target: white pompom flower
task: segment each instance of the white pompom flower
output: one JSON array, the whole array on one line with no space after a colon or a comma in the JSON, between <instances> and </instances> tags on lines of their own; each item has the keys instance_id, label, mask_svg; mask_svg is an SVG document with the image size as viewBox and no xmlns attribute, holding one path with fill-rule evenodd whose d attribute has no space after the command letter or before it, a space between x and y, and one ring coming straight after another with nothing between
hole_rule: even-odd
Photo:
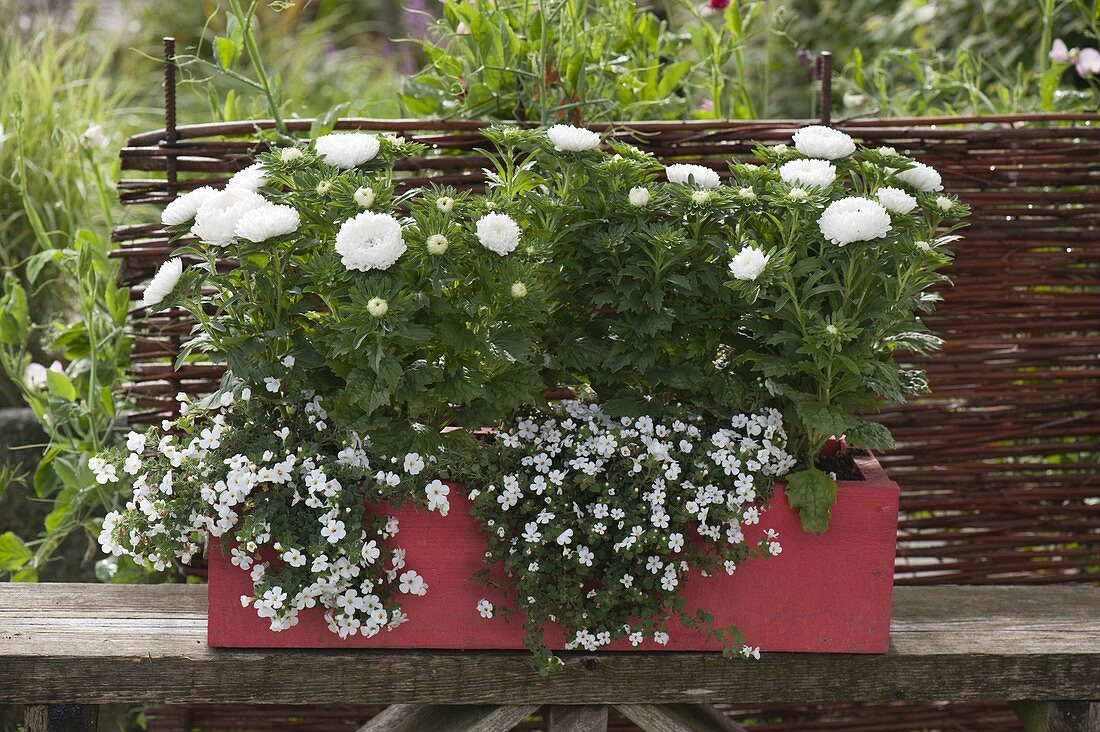
<instances>
[{"instance_id":1,"label":"white pompom flower","mask_svg":"<svg viewBox=\"0 0 1100 732\"><path fill-rule=\"evenodd\" d=\"M826 187L833 183L836 178L836 169L834 165L826 160L814 159L796 159L784 163L779 169L780 178L788 184L809 186Z\"/></svg>"},{"instance_id":2,"label":"white pompom flower","mask_svg":"<svg viewBox=\"0 0 1100 732\"><path fill-rule=\"evenodd\" d=\"M256 191L267 183L266 173L266 169L262 162L258 162L245 168L238 172L229 179L226 184L226 189L235 188L240 188L252 191Z\"/></svg>"},{"instance_id":3,"label":"white pompom flower","mask_svg":"<svg viewBox=\"0 0 1100 732\"><path fill-rule=\"evenodd\" d=\"M578 152L592 150L600 144L600 135L590 130L569 125L557 124L547 130L548 137L557 151Z\"/></svg>"},{"instance_id":4,"label":"white pompom flower","mask_svg":"<svg viewBox=\"0 0 1100 732\"><path fill-rule=\"evenodd\" d=\"M520 227L509 215L497 213L490 213L479 219L476 224L476 232L479 242L486 248L502 256L509 254L517 248L521 235Z\"/></svg>"},{"instance_id":5,"label":"white pompom flower","mask_svg":"<svg viewBox=\"0 0 1100 732\"><path fill-rule=\"evenodd\" d=\"M890 211L895 213L902 214L908 213L916 207L918 202L915 197L900 189L892 187L884 187L876 190L876 196L880 203Z\"/></svg>"},{"instance_id":6,"label":"white pompom flower","mask_svg":"<svg viewBox=\"0 0 1100 732\"><path fill-rule=\"evenodd\" d=\"M741 250L732 258L729 267L735 278L741 280L756 280L764 271L771 256L765 254L761 249L749 246Z\"/></svg>"},{"instance_id":7,"label":"white pompom flower","mask_svg":"<svg viewBox=\"0 0 1100 732\"><path fill-rule=\"evenodd\" d=\"M180 225L194 219L197 212L203 203L219 191L209 186L204 186L193 190L170 202L165 208L161 216L162 224L168 226Z\"/></svg>"},{"instance_id":8,"label":"white pompom flower","mask_svg":"<svg viewBox=\"0 0 1100 732\"><path fill-rule=\"evenodd\" d=\"M895 174L898 179L922 191L929 192L943 191L942 179L939 173L932 167L922 163L915 163L913 167Z\"/></svg>"},{"instance_id":9,"label":"white pompom flower","mask_svg":"<svg viewBox=\"0 0 1100 732\"><path fill-rule=\"evenodd\" d=\"M237 223L235 230L237 236L255 243L263 242L276 237L283 236L295 232L300 224L300 217L296 209L287 205L269 203L251 210L244 214Z\"/></svg>"},{"instance_id":10,"label":"white pompom flower","mask_svg":"<svg viewBox=\"0 0 1100 732\"><path fill-rule=\"evenodd\" d=\"M335 250L341 255L341 261L347 269L366 272L374 269L385 270L392 266L407 249L400 222L391 215L365 211L350 219L341 226L336 236Z\"/></svg>"},{"instance_id":11,"label":"white pompom flower","mask_svg":"<svg viewBox=\"0 0 1100 732\"><path fill-rule=\"evenodd\" d=\"M821 125L813 125L801 129L793 135L793 141L797 151L809 157L833 160L845 157L855 152L856 147L852 137L839 130Z\"/></svg>"},{"instance_id":12,"label":"white pompom flower","mask_svg":"<svg viewBox=\"0 0 1100 732\"><path fill-rule=\"evenodd\" d=\"M692 164L674 164L666 167L665 173L669 182L680 184L686 184L693 183L705 189L717 188L721 180L717 172L704 166Z\"/></svg>"},{"instance_id":13,"label":"white pompom flower","mask_svg":"<svg viewBox=\"0 0 1100 732\"><path fill-rule=\"evenodd\" d=\"M831 203L820 216L818 223L822 235L831 242L840 246L859 241L867 241L883 237L890 231L891 223L887 210L878 202L863 197L848 197Z\"/></svg>"},{"instance_id":14,"label":"white pompom flower","mask_svg":"<svg viewBox=\"0 0 1100 732\"><path fill-rule=\"evenodd\" d=\"M343 169L351 169L370 161L376 157L380 149L380 143L376 135L367 133L353 133L328 134L317 138L314 143L317 152L327 164Z\"/></svg>"},{"instance_id":15,"label":"white pompom flower","mask_svg":"<svg viewBox=\"0 0 1100 732\"><path fill-rule=\"evenodd\" d=\"M234 237L237 223L246 213L268 203L263 197L253 191L242 188L231 188L216 193L205 200L196 212L195 221L190 232L202 241L215 246L223 246L229 244Z\"/></svg>"},{"instance_id":16,"label":"white pompom flower","mask_svg":"<svg viewBox=\"0 0 1100 732\"><path fill-rule=\"evenodd\" d=\"M172 292L182 275L183 269L183 264L181 259L177 257L165 261L158 269L156 273L145 289L140 304L143 308L159 304Z\"/></svg>"}]
</instances>

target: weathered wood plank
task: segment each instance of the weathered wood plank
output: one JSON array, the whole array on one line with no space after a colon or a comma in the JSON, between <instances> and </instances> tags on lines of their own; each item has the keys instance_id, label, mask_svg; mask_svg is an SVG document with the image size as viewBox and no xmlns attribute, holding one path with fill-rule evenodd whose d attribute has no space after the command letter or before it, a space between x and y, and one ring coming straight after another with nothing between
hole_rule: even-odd
<instances>
[{"instance_id":1,"label":"weathered wood plank","mask_svg":"<svg viewBox=\"0 0 1100 732\"><path fill-rule=\"evenodd\" d=\"M547 732L606 732L608 724L608 705L587 705L565 706L548 705L542 708L542 715Z\"/></svg>"},{"instance_id":2,"label":"weathered wood plank","mask_svg":"<svg viewBox=\"0 0 1100 732\"><path fill-rule=\"evenodd\" d=\"M747 732L744 726L730 719L711 705L701 704L675 704L663 705L641 704L616 704L615 708L622 714L645 732Z\"/></svg>"},{"instance_id":3,"label":"weathered wood plank","mask_svg":"<svg viewBox=\"0 0 1100 732\"><path fill-rule=\"evenodd\" d=\"M445 729L451 732L507 732L537 710L539 705L472 705L466 706L418 704L396 704L388 707L358 730L358 732L432 732Z\"/></svg>"},{"instance_id":4,"label":"weathered wood plank","mask_svg":"<svg viewBox=\"0 0 1100 732\"><path fill-rule=\"evenodd\" d=\"M729 662L716 654L644 653L563 654L564 671L540 678L524 652L343 651L264 651L212 649L206 645L204 587L144 587L0 584L0 702L109 703L114 702L315 703L318 698L335 703L518 704L785 702L915 700L1100 699L1100 587L953 587L897 588L891 650L883 655L766 654L760 662Z\"/></svg>"},{"instance_id":5,"label":"weathered wood plank","mask_svg":"<svg viewBox=\"0 0 1100 732\"><path fill-rule=\"evenodd\" d=\"M96 732L98 724L98 706L93 705L51 704L49 705L28 705L25 710L25 726L26 732Z\"/></svg>"}]
</instances>

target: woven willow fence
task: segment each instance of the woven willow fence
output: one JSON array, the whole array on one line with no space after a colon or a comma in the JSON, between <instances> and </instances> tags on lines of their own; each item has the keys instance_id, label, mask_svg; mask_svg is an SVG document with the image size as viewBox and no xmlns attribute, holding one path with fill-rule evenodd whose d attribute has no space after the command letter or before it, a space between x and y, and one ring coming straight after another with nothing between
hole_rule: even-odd
<instances>
[{"instance_id":1,"label":"woven willow fence","mask_svg":"<svg viewBox=\"0 0 1100 732\"><path fill-rule=\"evenodd\" d=\"M945 351L930 358L898 357L927 370L933 393L876 417L892 429L900 445L881 460L902 489L896 581L900 584L1089 582L1100 580L1100 338L1100 115L1024 115L848 121L836 125L867 145L889 145L929 163L942 173L945 187L971 205L974 211L949 273L955 281L928 325L946 340ZM267 147L258 133L273 126L267 121L177 127L136 135L122 152L122 169L148 174L119 182L123 203L162 205L178 194L202 185L217 185ZM135 343L131 390L139 409L134 421L153 422L172 415L176 392L200 393L214 389L223 370L218 365L195 362L173 371L172 363L192 324L181 311L148 316L136 309L133 321ZM724 172L731 157L748 159L756 142L784 142L807 121L780 121L640 123L625 127L591 126L630 141L666 161L692 161ZM401 188L433 183L472 189L483 187L480 122L346 119L336 129L393 132L430 146L427 155L399 163ZM137 300L143 284L174 249L158 225L153 223L116 229L122 279ZM879 717L875 729L910 729L895 708ZM308 134L310 120L289 121L291 131ZM925 706L918 726L936 726Z\"/></svg>"}]
</instances>

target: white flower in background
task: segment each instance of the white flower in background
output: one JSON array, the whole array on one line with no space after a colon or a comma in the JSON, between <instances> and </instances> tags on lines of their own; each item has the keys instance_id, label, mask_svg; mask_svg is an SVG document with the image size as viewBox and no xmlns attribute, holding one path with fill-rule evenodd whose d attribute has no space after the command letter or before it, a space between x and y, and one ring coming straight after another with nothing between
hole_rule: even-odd
<instances>
[{"instance_id":1,"label":"white flower in background","mask_svg":"<svg viewBox=\"0 0 1100 732\"><path fill-rule=\"evenodd\" d=\"M301 567L305 565L307 560L304 554L297 548L292 548L282 553L282 559L289 565L293 567Z\"/></svg>"},{"instance_id":2,"label":"white flower in background","mask_svg":"<svg viewBox=\"0 0 1100 732\"><path fill-rule=\"evenodd\" d=\"M639 207L643 207L647 205L651 199L651 194L647 187L633 187L629 192L629 202L632 206Z\"/></svg>"},{"instance_id":3,"label":"white flower in background","mask_svg":"<svg viewBox=\"0 0 1100 732\"><path fill-rule=\"evenodd\" d=\"M301 149L297 147L285 147L280 149L280 160L285 163L289 163L301 159L303 155L303 153Z\"/></svg>"},{"instance_id":4,"label":"white flower in background","mask_svg":"<svg viewBox=\"0 0 1100 732\"><path fill-rule=\"evenodd\" d=\"M419 453L409 453L404 456L403 467L404 471L410 475L418 475L425 467L425 462Z\"/></svg>"},{"instance_id":5,"label":"white flower in background","mask_svg":"<svg viewBox=\"0 0 1100 732\"><path fill-rule=\"evenodd\" d=\"M682 534L678 533L669 534L668 541L669 549L678 554L682 549L684 545L684 538Z\"/></svg>"},{"instance_id":6,"label":"white flower in background","mask_svg":"<svg viewBox=\"0 0 1100 732\"><path fill-rule=\"evenodd\" d=\"M953 201L949 198L945 196L938 196L935 201L936 205L941 211L946 212L950 211L953 206Z\"/></svg>"},{"instance_id":7,"label":"white flower in background","mask_svg":"<svg viewBox=\"0 0 1100 732\"><path fill-rule=\"evenodd\" d=\"M476 608L479 614L482 618L489 619L493 617L494 605L486 599L482 599L478 601Z\"/></svg>"},{"instance_id":8,"label":"white flower in background","mask_svg":"<svg viewBox=\"0 0 1100 732\"><path fill-rule=\"evenodd\" d=\"M380 149L380 144L376 135L367 133L358 133L354 132L329 134L317 138L314 143L317 152L327 164L344 169L351 169L370 161L377 156Z\"/></svg>"},{"instance_id":9,"label":"white flower in background","mask_svg":"<svg viewBox=\"0 0 1100 732\"><path fill-rule=\"evenodd\" d=\"M356 190L353 197L357 205L363 209L367 209L371 207L375 199L374 191L369 187L361 187Z\"/></svg>"},{"instance_id":10,"label":"white flower in background","mask_svg":"<svg viewBox=\"0 0 1100 732\"><path fill-rule=\"evenodd\" d=\"M665 645L669 642L670 638L668 632L658 631L654 633L653 638L654 642L660 645Z\"/></svg>"},{"instance_id":11,"label":"white flower in background","mask_svg":"<svg viewBox=\"0 0 1100 732\"><path fill-rule=\"evenodd\" d=\"M219 191L209 186L204 186L195 189L172 201L167 205L161 215L161 221L164 226L171 226L182 224L194 219L199 207L210 197Z\"/></svg>"},{"instance_id":12,"label":"white flower in background","mask_svg":"<svg viewBox=\"0 0 1100 732\"><path fill-rule=\"evenodd\" d=\"M426 248L429 253L433 255L441 255L446 252L449 247L449 241L443 234L435 234L428 237L426 244Z\"/></svg>"},{"instance_id":13,"label":"white flower in background","mask_svg":"<svg viewBox=\"0 0 1100 732\"><path fill-rule=\"evenodd\" d=\"M521 299L527 296L528 290L524 282L515 282L511 287L511 294L514 298Z\"/></svg>"},{"instance_id":14,"label":"white flower in background","mask_svg":"<svg viewBox=\"0 0 1100 732\"><path fill-rule=\"evenodd\" d=\"M244 214L267 203L263 197L253 191L242 188L234 188L220 191L208 197L198 208L191 233L202 241L215 246L223 246L229 244L234 238L236 225Z\"/></svg>"},{"instance_id":15,"label":"white flower in background","mask_svg":"<svg viewBox=\"0 0 1100 732\"><path fill-rule=\"evenodd\" d=\"M831 160L845 157L855 152L856 147L852 137L843 132L829 127L819 125L814 125L801 129L793 135L793 141L797 151L809 157Z\"/></svg>"},{"instance_id":16,"label":"white flower in background","mask_svg":"<svg viewBox=\"0 0 1100 732\"><path fill-rule=\"evenodd\" d=\"M144 307L150 307L158 304L164 300L174 289L182 275L183 269L182 259L177 257L168 260L161 265L152 279L145 288L139 306Z\"/></svg>"},{"instance_id":17,"label":"white flower in background","mask_svg":"<svg viewBox=\"0 0 1100 732\"><path fill-rule=\"evenodd\" d=\"M388 313L389 307L388 303L385 299L378 297L374 297L369 300L367 304L368 311L373 317L378 318L384 317Z\"/></svg>"},{"instance_id":18,"label":"white flower in background","mask_svg":"<svg viewBox=\"0 0 1100 732\"><path fill-rule=\"evenodd\" d=\"M25 367L23 375L23 380L26 386L33 390L40 390L45 388L47 384L47 370L45 366L36 362L31 362Z\"/></svg>"},{"instance_id":19,"label":"white flower in background","mask_svg":"<svg viewBox=\"0 0 1100 732\"><path fill-rule=\"evenodd\" d=\"M455 201L453 198L446 196L441 196L436 201L436 205L437 209L444 213L450 213L455 205Z\"/></svg>"},{"instance_id":20,"label":"white flower in background","mask_svg":"<svg viewBox=\"0 0 1100 732\"><path fill-rule=\"evenodd\" d=\"M551 127L547 130L547 135L557 151L579 152L595 149L600 143L600 135L590 130L569 125L558 124Z\"/></svg>"},{"instance_id":21,"label":"white flower in background","mask_svg":"<svg viewBox=\"0 0 1100 732\"><path fill-rule=\"evenodd\" d=\"M136 475L141 470L142 464L140 457L137 453L131 453L124 462L123 467L124 472L130 475Z\"/></svg>"},{"instance_id":22,"label":"white flower in background","mask_svg":"<svg viewBox=\"0 0 1100 732\"><path fill-rule=\"evenodd\" d=\"M227 182L225 187L228 189L234 188L238 188L255 192L267 182L266 169L262 162L257 162L243 169L232 176Z\"/></svg>"},{"instance_id":23,"label":"white flower in background","mask_svg":"<svg viewBox=\"0 0 1100 732\"><path fill-rule=\"evenodd\" d=\"M759 647L751 647L747 645L743 645L741 654L745 659L752 658L759 661L761 653Z\"/></svg>"},{"instance_id":24,"label":"white flower in background","mask_svg":"<svg viewBox=\"0 0 1100 732\"><path fill-rule=\"evenodd\" d=\"M939 173L932 167L918 162L911 168L895 173L895 177L904 182L909 184L922 191L929 192L943 191L942 179Z\"/></svg>"},{"instance_id":25,"label":"white flower in background","mask_svg":"<svg viewBox=\"0 0 1100 732\"><path fill-rule=\"evenodd\" d=\"M705 189L717 188L720 183L720 178L718 172L706 167L693 164L674 164L666 167L665 172L669 182L680 184L686 184L693 183Z\"/></svg>"},{"instance_id":26,"label":"white flower in background","mask_svg":"<svg viewBox=\"0 0 1100 732\"><path fill-rule=\"evenodd\" d=\"M434 510L438 511L445 517L450 508L449 499L450 487L436 478L426 486L425 491L427 499L429 511Z\"/></svg>"},{"instance_id":27,"label":"white flower in background","mask_svg":"<svg viewBox=\"0 0 1100 732\"><path fill-rule=\"evenodd\" d=\"M779 169L780 178L789 184L824 187L833 183L836 178L836 169L834 165L826 160L810 159L796 159L784 163ZM793 189L790 196L794 198Z\"/></svg>"},{"instance_id":28,"label":"white flower in background","mask_svg":"<svg viewBox=\"0 0 1100 732\"><path fill-rule=\"evenodd\" d=\"M876 196L880 203L890 211L900 214L910 213L917 205L916 198L900 189L891 187L884 187L876 190Z\"/></svg>"},{"instance_id":29,"label":"white flower in background","mask_svg":"<svg viewBox=\"0 0 1100 732\"><path fill-rule=\"evenodd\" d=\"M146 439L145 434L131 431L126 434L126 449L131 452L140 452L144 450L146 445Z\"/></svg>"},{"instance_id":30,"label":"white flower in background","mask_svg":"<svg viewBox=\"0 0 1100 732\"><path fill-rule=\"evenodd\" d=\"M763 273L770 258L761 249L749 246L741 250L732 258L729 267L735 278L741 280L756 280Z\"/></svg>"},{"instance_id":31,"label":"white flower in background","mask_svg":"<svg viewBox=\"0 0 1100 732\"><path fill-rule=\"evenodd\" d=\"M518 224L508 215L497 213L490 213L479 219L476 224L476 232L479 242L486 248L502 256L506 255L515 250L519 243L521 234Z\"/></svg>"},{"instance_id":32,"label":"white flower in background","mask_svg":"<svg viewBox=\"0 0 1100 732\"><path fill-rule=\"evenodd\" d=\"M885 236L890 230L891 224L888 212L879 202L860 197L847 197L830 204L821 215L818 221L819 228L823 236L832 243L842 246L855 242L872 240Z\"/></svg>"},{"instance_id":33,"label":"white flower in background","mask_svg":"<svg viewBox=\"0 0 1100 732\"><path fill-rule=\"evenodd\" d=\"M278 393L281 388L281 381L274 377L269 376L264 379L266 390L272 393Z\"/></svg>"},{"instance_id":34,"label":"white flower in background","mask_svg":"<svg viewBox=\"0 0 1100 732\"><path fill-rule=\"evenodd\" d=\"M320 535L325 538L329 543L333 544L337 543L346 536L346 528L344 522L335 519L331 519L323 525L320 531Z\"/></svg>"},{"instance_id":35,"label":"white flower in background","mask_svg":"<svg viewBox=\"0 0 1100 732\"><path fill-rule=\"evenodd\" d=\"M392 266L407 249L403 239L403 234L400 222L390 214L382 214L366 211L344 222L337 233L336 238L335 249L341 256L341 261L347 269L365 272L374 269L385 270Z\"/></svg>"},{"instance_id":36,"label":"white flower in background","mask_svg":"<svg viewBox=\"0 0 1100 732\"><path fill-rule=\"evenodd\" d=\"M288 205L268 203L245 213L236 224L235 231L237 236L248 240L254 243L260 243L276 237L288 235L296 231L300 224L300 217L296 209Z\"/></svg>"},{"instance_id":37,"label":"white flower in background","mask_svg":"<svg viewBox=\"0 0 1100 732\"><path fill-rule=\"evenodd\" d=\"M556 543L561 546L567 546L572 543L573 533L573 529L566 529L557 536Z\"/></svg>"},{"instance_id":38,"label":"white flower in background","mask_svg":"<svg viewBox=\"0 0 1100 732\"><path fill-rule=\"evenodd\" d=\"M104 148L109 144L109 139L105 133L103 127L96 123L89 125L81 135L81 144L85 149ZM4 131L0 127L0 137Z\"/></svg>"},{"instance_id":39,"label":"white flower in background","mask_svg":"<svg viewBox=\"0 0 1100 732\"><path fill-rule=\"evenodd\" d=\"M400 575L399 590L401 593L421 596L425 595L428 587L423 578L416 572L412 570L408 570Z\"/></svg>"}]
</instances>

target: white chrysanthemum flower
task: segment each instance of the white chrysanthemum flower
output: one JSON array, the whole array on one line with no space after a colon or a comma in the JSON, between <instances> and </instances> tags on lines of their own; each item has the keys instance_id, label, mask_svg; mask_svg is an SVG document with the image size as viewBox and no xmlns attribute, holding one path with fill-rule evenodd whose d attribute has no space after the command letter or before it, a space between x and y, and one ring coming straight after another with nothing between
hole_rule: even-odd
<instances>
[{"instance_id":1,"label":"white chrysanthemum flower","mask_svg":"<svg viewBox=\"0 0 1100 732\"><path fill-rule=\"evenodd\" d=\"M234 188L220 191L206 199L196 212L195 221L190 232L202 241L215 246L223 246L231 242L235 235L236 225L244 214L267 203L263 197L253 191L242 188Z\"/></svg>"},{"instance_id":2,"label":"white chrysanthemum flower","mask_svg":"<svg viewBox=\"0 0 1100 732\"><path fill-rule=\"evenodd\" d=\"M516 298L519 299L526 297L528 293L528 290L524 282L515 282L511 287L511 295Z\"/></svg>"},{"instance_id":3,"label":"white chrysanthemum flower","mask_svg":"<svg viewBox=\"0 0 1100 732\"><path fill-rule=\"evenodd\" d=\"M374 269L385 270L392 266L407 249L403 239L403 233L399 220L388 214L382 214L366 211L345 222L337 232L335 249L341 256L341 260L346 268L365 272Z\"/></svg>"},{"instance_id":4,"label":"white chrysanthemum flower","mask_svg":"<svg viewBox=\"0 0 1100 732\"><path fill-rule=\"evenodd\" d=\"M891 187L884 187L876 190L876 196L880 203L890 211L900 214L904 214L910 212L917 206L917 202L916 198L900 189Z\"/></svg>"},{"instance_id":5,"label":"white chrysanthemum flower","mask_svg":"<svg viewBox=\"0 0 1100 732\"><path fill-rule=\"evenodd\" d=\"M761 249L749 246L741 250L732 258L729 267L735 278L741 280L756 280L763 273L770 258Z\"/></svg>"},{"instance_id":6,"label":"white chrysanthemum flower","mask_svg":"<svg viewBox=\"0 0 1100 732\"><path fill-rule=\"evenodd\" d=\"M738 190L738 196L745 200L752 201L757 200L757 195L755 191L752 187L743 187Z\"/></svg>"},{"instance_id":7,"label":"white chrysanthemum flower","mask_svg":"<svg viewBox=\"0 0 1100 732\"><path fill-rule=\"evenodd\" d=\"M856 147L852 137L841 131L821 125L813 125L808 127L801 129L793 135L793 141L798 152L811 157L832 160L845 157L855 152Z\"/></svg>"},{"instance_id":8,"label":"white chrysanthemum flower","mask_svg":"<svg viewBox=\"0 0 1100 732\"><path fill-rule=\"evenodd\" d=\"M140 303L141 307L149 307L160 303L176 286L183 272L183 264L181 259L177 257L168 260L161 265L156 273L144 290Z\"/></svg>"},{"instance_id":9,"label":"white chrysanthemum flower","mask_svg":"<svg viewBox=\"0 0 1100 732\"><path fill-rule=\"evenodd\" d=\"M633 187L629 192L629 201L632 206L638 207L642 207L647 205L651 199L651 193L646 187Z\"/></svg>"},{"instance_id":10,"label":"white chrysanthemum flower","mask_svg":"<svg viewBox=\"0 0 1100 732\"><path fill-rule=\"evenodd\" d=\"M245 168L238 172L229 179L226 184L226 189L239 188L252 191L256 191L261 187L266 184L266 169L262 162L258 162Z\"/></svg>"},{"instance_id":11,"label":"white chrysanthemum flower","mask_svg":"<svg viewBox=\"0 0 1100 732\"><path fill-rule=\"evenodd\" d=\"M943 190L942 179L939 173L933 167L918 162L911 168L894 174L898 179L913 186L921 191L932 192Z\"/></svg>"},{"instance_id":12,"label":"white chrysanthemum flower","mask_svg":"<svg viewBox=\"0 0 1100 732\"><path fill-rule=\"evenodd\" d=\"M299 160L304 155L301 149L297 147L285 147L280 150L280 158L282 162L287 163Z\"/></svg>"},{"instance_id":13,"label":"white chrysanthemum flower","mask_svg":"<svg viewBox=\"0 0 1100 732\"><path fill-rule=\"evenodd\" d=\"M853 242L873 240L884 236L890 231L891 223L889 215L884 207L876 201L860 197L849 197L830 203L818 220L819 229L825 238L835 244L842 246Z\"/></svg>"},{"instance_id":14,"label":"white chrysanthemum flower","mask_svg":"<svg viewBox=\"0 0 1100 732\"><path fill-rule=\"evenodd\" d=\"M520 241L521 231L517 223L508 215L497 213L490 213L479 219L476 224L476 231L479 242L486 248L502 256L506 255L515 250Z\"/></svg>"},{"instance_id":15,"label":"white chrysanthemum flower","mask_svg":"<svg viewBox=\"0 0 1100 732\"><path fill-rule=\"evenodd\" d=\"M450 213L454 206L455 201L452 197L442 196L436 200L436 205L437 209L444 213Z\"/></svg>"},{"instance_id":16,"label":"white chrysanthemum flower","mask_svg":"<svg viewBox=\"0 0 1100 732\"><path fill-rule=\"evenodd\" d=\"M692 199L695 204L700 205L706 204L710 199L711 193L707 190L700 190L692 192Z\"/></svg>"},{"instance_id":17,"label":"white chrysanthemum flower","mask_svg":"<svg viewBox=\"0 0 1100 732\"><path fill-rule=\"evenodd\" d=\"M717 172L704 166L692 164L674 164L666 167L665 172L669 182L681 184L694 183L704 189L716 188L721 181Z\"/></svg>"},{"instance_id":18,"label":"white chrysanthemum flower","mask_svg":"<svg viewBox=\"0 0 1100 732\"><path fill-rule=\"evenodd\" d=\"M356 191L353 197L357 205L363 209L367 209L371 207L375 199L374 191L369 187L359 187Z\"/></svg>"},{"instance_id":19,"label":"white chrysanthemum flower","mask_svg":"<svg viewBox=\"0 0 1100 732\"><path fill-rule=\"evenodd\" d=\"M380 142L375 134L354 133L337 133L325 135L318 138L314 142L317 153L322 156L326 163L335 167L346 169L354 168L367 162L376 157L380 149Z\"/></svg>"},{"instance_id":20,"label":"white chrysanthemum flower","mask_svg":"<svg viewBox=\"0 0 1100 732\"><path fill-rule=\"evenodd\" d=\"M796 159L784 163L779 169L780 176L787 184L824 187L833 183L836 178L836 169L834 165L826 160L814 159Z\"/></svg>"},{"instance_id":21,"label":"white chrysanthemum flower","mask_svg":"<svg viewBox=\"0 0 1100 732\"><path fill-rule=\"evenodd\" d=\"M315 192L319 195L326 195L331 188L332 184L331 181L323 180L318 183L315 188Z\"/></svg>"},{"instance_id":22,"label":"white chrysanthemum flower","mask_svg":"<svg viewBox=\"0 0 1100 732\"><path fill-rule=\"evenodd\" d=\"M950 198L941 195L937 197L935 201L936 205L941 211L946 212L950 211L953 206L953 202Z\"/></svg>"},{"instance_id":23,"label":"white chrysanthemum flower","mask_svg":"<svg viewBox=\"0 0 1100 732\"><path fill-rule=\"evenodd\" d=\"M594 149L601 143L599 134L589 130L569 125L557 124L547 129L547 135L557 151L581 152Z\"/></svg>"},{"instance_id":24,"label":"white chrysanthemum flower","mask_svg":"<svg viewBox=\"0 0 1100 732\"><path fill-rule=\"evenodd\" d=\"M443 234L434 234L426 239L426 248L429 253L435 255L440 255L446 252L449 247L449 241Z\"/></svg>"},{"instance_id":25,"label":"white chrysanthemum flower","mask_svg":"<svg viewBox=\"0 0 1100 732\"><path fill-rule=\"evenodd\" d=\"M300 218L296 209L287 205L269 203L251 210L244 214L237 223L235 230L237 236L246 239L255 243L259 243L275 237L287 235L297 230L300 224Z\"/></svg>"},{"instance_id":26,"label":"white chrysanthemum flower","mask_svg":"<svg viewBox=\"0 0 1100 732\"><path fill-rule=\"evenodd\" d=\"M804 189L795 187L791 189L788 194L788 197L793 201L802 201L808 198L808 193Z\"/></svg>"},{"instance_id":27,"label":"white chrysanthemum flower","mask_svg":"<svg viewBox=\"0 0 1100 732\"><path fill-rule=\"evenodd\" d=\"M162 225L170 226L182 224L192 220L203 203L218 191L210 186L204 186L193 190L170 202L165 208L161 216Z\"/></svg>"}]
</instances>

